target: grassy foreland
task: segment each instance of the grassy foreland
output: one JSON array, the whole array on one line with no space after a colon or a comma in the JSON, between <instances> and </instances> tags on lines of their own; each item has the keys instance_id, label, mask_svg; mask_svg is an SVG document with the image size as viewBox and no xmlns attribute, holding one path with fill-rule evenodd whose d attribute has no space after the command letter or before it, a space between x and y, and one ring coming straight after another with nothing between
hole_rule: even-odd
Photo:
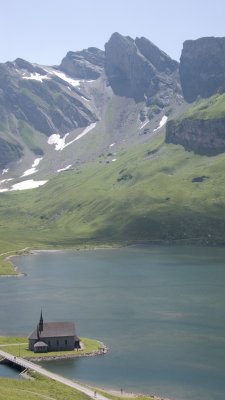
<instances>
[{"instance_id":1,"label":"grassy foreland","mask_svg":"<svg viewBox=\"0 0 225 400\"><path fill-rule=\"evenodd\" d=\"M116 161L107 163L105 157L100 157L97 161L73 171L64 172L53 178L45 185L37 189L18 192L0 193L0 251L1 273L8 274L10 270L5 259L7 252L15 253L25 248L73 248L123 244L136 242L163 243L183 243L224 244L225 240L225 168L224 170L225 154L221 154L214 157L201 156L184 150L182 146L164 144L164 135L159 135L148 144L133 148L122 150L115 155ZM202 182L193 182L193 178L205 176Z\"/></svg>"},{"instance_id":2,"label":"grassy foreland","mask_svg":"<svg viewBox=\"0 0 225 400\"><path fill-rule=\"evenodd\" d=\"M69 357L84 356L98 351L101 347L100 343L96 340L91 339L87 338L82 338L81 341L84 345L84 349L82 349L71 351L61 351L45 353L34 353L28 350L28 343L27 338L23 337L0 337L0 349L9 353L15 356L19 356L28 359L32 358L33 359L38 358L38 359L42 358L57 357Z\"/></svg>"}]
</instances>

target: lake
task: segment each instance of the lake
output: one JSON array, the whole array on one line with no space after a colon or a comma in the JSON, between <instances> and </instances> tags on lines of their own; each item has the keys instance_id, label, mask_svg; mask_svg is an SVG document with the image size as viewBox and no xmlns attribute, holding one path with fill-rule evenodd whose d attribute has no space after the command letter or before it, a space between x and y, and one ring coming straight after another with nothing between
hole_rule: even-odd
<instances>
[{"instance_id":1,"label":"lake","mask_svg":"<svg viewBox=\"0 0 225 400\"><path fill-rule=\"evenodd\" d=\"M110 347L110 352L103 356L44 363L45 367L74 379L102 387L154 394L177 400L224 400L225 386L225 248L173 247L132 247L120 249L87 251L49 252L39 252L35 255L16 257L13 262L28 276L21 278L0 278L0 335L27 335L36 327L42 307L44 320L49 321L73 320L76 324L78 336L97 338Z\"/></svg>"}]
</instances>

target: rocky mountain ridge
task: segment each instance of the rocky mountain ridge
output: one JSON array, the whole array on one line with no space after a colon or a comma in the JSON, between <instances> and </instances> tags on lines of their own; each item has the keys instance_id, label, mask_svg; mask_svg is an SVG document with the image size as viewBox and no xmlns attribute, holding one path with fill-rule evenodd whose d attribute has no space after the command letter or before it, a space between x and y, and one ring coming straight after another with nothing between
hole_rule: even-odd
<instances>
[{"instance_id":1,"label":"rocky mountain ridge","mask_svg":"<svg viewBox=\"0 0 225 400\"><path fill-rule=\"evenodd\" d=\"M22 176L29 166L35 161L35 157L45 157L41 164L51 174L56 171L61 171L69 165L73 166L99 156L113 143L117 142L117 147L124 146L124 141L138 143L148 140L158 127L162 118L174 108L182 103L182 99L178 76L178 63L174 61L145 38L138 38L134 40L115 33L106 45L106 52L93 47L75 52L69 51L59 66L44 66L28 62L19 58L13 62L9 62L0 65L0 138L2 142L2 151L0 151L0 163L2 170L10 170L9 179ZM123 70L124 82L117 77L120 89L118 94L111 72L115 70L115 57ZM93 131L94 143L90 146L87 133ZM123 97L122 93L127 86L128 81L131 88ZM113 45L117 50L117 57L113 52ZM129 50L132 54L133 59L129 61ZM123 56L127 60L123 64ZM4 190L8 185L4 182Z\"/></svg>"},{"instance_id":2,"label":"rocky mountain ridge","mask_svg":"<svg viewBox=\"0 0 225 400\"><path fill-rule=\"evenodd\" d=\"M183 109L190 107L183 99L183 94L187 102L191 102L200 96L206 97L218 92L223 92L225 83L224 66L225 38L202 38L195 41L188 41L184 43L180 64L171 58L144 37L134 39L114 33L105 46L105 51L93 47L80 51L68 52L59 66L44 66L33 64L19 58L12 62L0 64L0 139L1 143L0 160L1 171L10 169L13 173L6 178L20 178L31 164L35 162L35 157L42 157L43 174L51 174L99 157L103 154L112 154L110 161L115 159L116 152L111 151L111 144L117 149L148 141L162 129L167 119L166 142L183 145L186 149L208 155L217 154L224 151L224 121L223 117L209 123L197 117L187 118L181 114Z\"/></svg>"}]
</instances>

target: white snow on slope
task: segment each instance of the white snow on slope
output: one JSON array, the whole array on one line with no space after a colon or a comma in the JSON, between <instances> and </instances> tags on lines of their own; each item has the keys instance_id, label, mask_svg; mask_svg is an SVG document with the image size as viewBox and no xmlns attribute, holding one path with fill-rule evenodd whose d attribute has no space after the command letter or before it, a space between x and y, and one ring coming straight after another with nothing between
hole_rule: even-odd
<instances>
[{"instance_id":1,"label":"white snow on slope","mask_svg":"<svg viewBox=\"0 0 225 400\"><path fill-rule=\"evenodd\" d=\"M109 147L113 147L116 143L113 143L109 145Z\"/></svg>"},{"instance_id":2,"label":"white snow on slope","mask_svg":"<svg viewBox=\"0 0 225 400\"><path fill-rule=\"evenodd\" d=\"M0 193L7 192L9 190L7 189L0 189Z\"/></svg>"},{"instance_id":3,"label":"white snow on slope","mask_svg":"<svg viewBox=\"0 0 225 400\"><path fill-rule=\"evenodd\" d=\"M84 129L83 132L82 132L74 139L66 144L65 143L65 147L69 146L70 145L74 142L78 140L84 136L90 131L95 128L96 124L97 123L93 123L91 124Z\"/></svg>"},{"instance_id":4,"label":"white snow on slope","mask_svg":"<svg viewBox=\"0 0 225 400\"><path fill-rule=\"evenodd\" d=\"M58 77L68 83L72 86L76 87L80 85L80 80L77 80L70 77L64 73L60 71L58 71L50 67L41 67L50 75L54 75Z\"/></svg>"},{"instance_id":5,"label":"white snow on slope","mask_svg":"<svg viewBox=\"0 0 225 400\"><path fill-rule=\"evenodd\" d=\"M97 123L92 123L83 130L76 138L71 141L67 143L65 143L66 138L69 134L68 132L62 139L59 134L55 134L51 135L48 139L48 144L52 145L53 143L55 146L55 150L62 150L70 145L74 142L78 140L84 136L91 130L95 128L96 124Z\"/></svg>"},{"instance_id":6,"label":"white snow on slope","mask_svg":"<svg viewBox=\"0 0 225 400\"><path fill-rule=\"evenodd\" d=\"M7 173L8 173L9 169L7 168L8 169L3 169L2 174L3 175Z\"/></svg>"},{"instance_id":7,"label":"white snow on slope","mask_svg":"<svg viewBox=\"0 0 225 400\"><path fill-rule=\"evenodd\" d=\"M148 124L149 120L148 120L143 123L141 125L139 129L141 130L142 129Z\"/></svg>"},{"instance_id":8,"label":"white snow on slope","mask_svg":"<svg viewBox=\"0 0 225 400\"><path fill-rule=\"evenodd\" d=\"M22 79L32 80L36 80L40 82L43 82L43 80L48 79L50 79L49 76L45 75L41 75L38 73L31 73L31 75L29 76L23 76Z\"/></svg>"},{"instance_id":9,"label":"white snow on slope","mask_svg":"<svg viewBox=\"0 0 225 400\"><path fill-rule=\"evenodd\" d=\"M65 171L71 168L72 165L71 164L63 168L57 170L57 172L60 172Z\"/></svg>"},{"instance_id":10,"label":"white snow on slope","mask_svg":"<svg viewBox=\"0 0 225 400\"><path fill-rule=\"evenodd\" d=\"M39 171L35 168L39 165L40 161L44 158L42 157L40 158L35 159L33 163L31 168L25 171L21 177L24 177L35 173Z\"/></svg>"},{"instance_id":11,"label":"white snow on slope","mask_svg":"<svg viewBox=\"0 0 225 400\"><path fill-rule=\"evenodd\" d=\"M90 102L90 99L85 98L87 97L81 96L81 98L88 102Z\"/></svg>"},{"instance_id":12,"label":"white snow on slope","mask_svg":"<svg viewBox=\"0 0 225 400\"><path fill-rule=\"evenodd\" d=\"M23 190L36 188L43 185L48 182L47 180L41 181L28 180L12 185L12 186L10 190L14 191L19 190Z\"/></svg>"},{"instance_id":13,"label":"white snow on slope","mask_svg":"<svg viewBox=\"0 0 225 400\"><path fill-rule=\"evenodd\" d=\"M80 85L80 80L76 80L72 78L71 78L62 72L56 71L51 70L53 71L49 73L51 73L57 76L61 79L65 81L71 85L75 87Z\"/></svg>"},{"instance_id":14,"label":"white snow on slope","mask_svg":"<svg viewBox=\"0 0 225 400\"><path fill-rule=\"evenodd\" d=\"M158 127L153 130L153 132L154 132L163 127L167 121L168 117L164 115L161 120Z\"/></svg>"},{"instance_id":15,"label":"white snow on slope","mask_svg":"<svg viewBox=\"0 0 225 400\"><path fill-rule=\"evenodd\" d=\"M0 184L8 182L14 179L12 178L7 178L9 179L4 179L0 181Z\"/></svg>"},{"instance_id":16,"label":"white snow on slope","mask_svg":"<svg viewBox=\"0 0 225 400\"><path fill-rule=\"evenodd\" d=\"M70 133L66 133L62 139L59 134L55 134L51 135L48 139L48 144L53 145L54 143L55 147L55 150L63 150L63 149L65 146L65 142L66 138L69 134Z\"/></svg>"}]
</instances>

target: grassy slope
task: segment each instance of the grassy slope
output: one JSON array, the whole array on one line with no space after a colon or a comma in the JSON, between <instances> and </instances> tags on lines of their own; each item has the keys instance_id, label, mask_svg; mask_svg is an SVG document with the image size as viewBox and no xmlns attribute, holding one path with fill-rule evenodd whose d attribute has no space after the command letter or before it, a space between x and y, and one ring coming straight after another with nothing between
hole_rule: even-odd
<instances>
[{"instance_id":1,"label":"grassy slope","mask_svg":"<svg viewBox=\"0 0 225 400\"><path fill-rule=\"evenodd\" d=\"M44 399L61 400L70 399L83 400L87 400L90 398L74 389L70 388L65 385L61 384L35 373L32 373L33 377L35 377L35 380L15 380L4 378L0 378L0 400L38 400Z\"/></svg>"},{"instance_id":2,"label":"grassy slope","mask_svg":"<svg viewBox=\"0 0 225 400\"><path fill-rule=\"evenodd\" d=\"M186 151L180 146L164 144L164 137L160 135L155 137L151 142L132 149L121 151L116 155L117 161L108 164L98 161L85 166L81 170L62 173L49 181L45 186L34 190L11 193L0 193L0 254L11 250L16 251L28 247L39 248L80 246L80 245L124 243L135 241L176 240L200 240L221 243L225 243L224 225L225 221L225 206L224 202L225 190L224 180L225 176L224 164L225 154L212 157L201 156ZM192 183L192 178L206 175L207 179L200 183Z\"/></svg>"},{"instance_id":3,"label":"grassy slope","mask_svg":"<svg viewBox=\"0 0 225 400\"><path fill-rule=\"evenodd\" d=\"M36 379L32 380L17 380L5 378L0 378L0 400L43 400L67 400L71 399L78 400L87 400L90 398L74 389L70 388L65 385L56 382L40 375L36 373L32 372L32 377ZM121 396L115 396L102 391L96 390L96 393L102 393L111 400L127 400L131 398L125 395ZM134 400L153 400L154 397L148 396L136 395Z\"/></svg>"},{"instance_id":4,"label":"grassy slope","mask_svg":"<svg viewBox=\"0 0 225 400\"><path fill-rule=\"evenodd\" d=\"M211 119L216 119L225 118L225 93L221 95L217 94L207 99L197 101L188 111L181 115L179 119L178 120L187 118L198 119L202 119L206 120Z\"/></svg>"}]
</instances>

